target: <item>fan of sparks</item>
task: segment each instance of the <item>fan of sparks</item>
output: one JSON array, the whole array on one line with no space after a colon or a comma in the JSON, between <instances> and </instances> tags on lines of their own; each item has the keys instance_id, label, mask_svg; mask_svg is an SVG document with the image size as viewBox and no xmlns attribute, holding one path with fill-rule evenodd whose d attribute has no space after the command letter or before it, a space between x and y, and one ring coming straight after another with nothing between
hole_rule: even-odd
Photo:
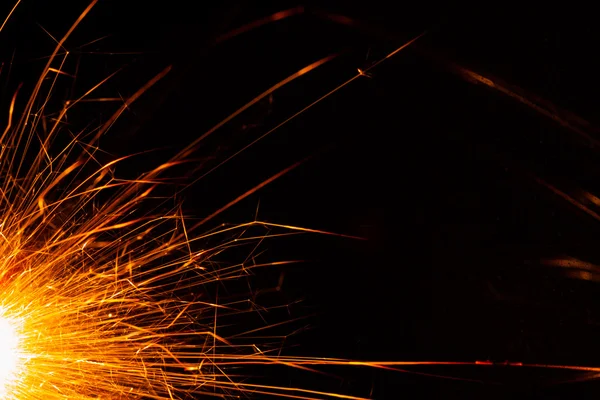
<instances>
[{"instance_id":1,"label":"fan of sparks","mask_svg":"<svg viewBox=\"0 0 600 400\"><path fill-rule=\"evenodd\" d=\"M217 298L202 291L208 283L240 278L261 265L247 260L224 267L212 262L214 257L232 247L256 242L265 237L252 229L268 226L259 222L229 226L191 237L178 207L149 214L152 207L142 206L161 182L160 174L171 166L183 162L190 150L134 180L119 180L112 173L121 160L100 163L97 142L131 103L169 71L163 71L122 104L105 124L92 131L72 132L64 129L66 115L83 99L87 99L104 81L91 88L80 98L66 103L60 110L50 112L47 108L62 65L69 56L62 45L93 6L93 1L58 44L31 94L15 93L3 120L0 142L0 397L7 400L49 399L106 399L129 398L176 399L205 394L224 396L257 393L291 396L326 397L327 393L307 392L303 395L294 389L254 385L231 373L231 365L289 363L260 350L256 345L228 340L219 336L217 321L249 310L248 300L216 305ZM208 249L199 246L212 237L219 243ZM69 143L58 148L55 138L67 136Z\"/></svg>"},{"instance_id":2,"label":"fan of sparks","mask_svg":"<svg viewBox=\"0 0 600 400\"><path fill-rule=\"evenodd\" d=\"M350 364L383 368L393 366L375 363L352 363L346 360L287 357L281 355L281 342L267 339L269 326L239 328L232 338L219 335L223 324L236 326L236 317L258 308L250 298L239 296L228 302L206 289L212 284L222 284L248 276L257 268L280 265L286 261L259 263L254 255L257 244L269 237L305 232L327 234L321 231L256 221L199 232L206 222L300 164L291 165L200 220L190 223L178 206L173 207L155 195L157 188L168 180L162 175L173 167L188 162L200 142L236 116L286 84L336 57L331 55L313 63L268 89L197 139L170 160L133 180L122 180L113 172L125 158L106 160L97 143L137 99L170 72L168 67L126 99L119 99L116 111L99 127L74 132L66 123L67 116L84 101L91 102L97 89L113 77L114 73L55 110L54 95L59 75L70 75L64 68L69 55L65 42L98 1L93 0L57 44L30 93L17 88L10 100L0 133L0 398L8 400L59 399L179 399L209 396L236 398L257 395L309 399L340 398L356 399L360 397L275 385L251 380L247 367L270 365L314 371L315 366ZM279 13L242 28L239 32L302 12L301 7ZM229 257L225 266L215 258L231 249L249 246L240 260ZM19 0L0 27L0 33L20 2ZM325 97L363 75L359 74L329 93ZM258 332L262 338L258 344L250 335ZM314 106L317 100L291 118Z\"/></svg>"},{"instance_id":3,"label":"fan of sparks","mask_svg":"<svg viewBox=\"0 0 600 400\"><path fill-rule=\"evenodd\" d=\"M257 383L247 379L240 366L273 365L307 369L319 366L349 365L390 369L420 365L488 365L483 362L354 362L346 360L282 357L277 346L261 347L241 333L233 337L221 337L219 330L223 320L230 321L253 308L252 301L235 299L226 304L205 289L209 284L239 279L256 269L279 263L260 264L251 254L257 243L268 237L300 232L327 233L302 228L255 221L197 234L201 225L298 165L285 169L198 222L189 224L179 207L168 207L152 198L158 186L165 182L163 173L178 164L186 163L198 143L237 115L282 86L333 59L334 55L318 60L269 89L202 135L174 158L133 180L120 180L113 171L124 159L100 161L98 141L128 107L170 71L166 69L125 100L105 123L95 129L73 132L65 128L66 116L83 100L89 101L111 75L57 110L48 110L57 80L69 55L63 44L98 1L92 1L57 45L31 93L14 93L0 133L0 398L8 400L59 399L181 399L199 396L240 397L255 394L307 399L338 398L359 399L351 396ZM214 259L231 248L249 245L248 257L224 266ZM281 19L302 11L295 8L243 27L240 32L270 21ZM358 74L291 117L295 117L349 83L368 74L360 69ZM561 368L597 373L596 368L528 365L532 367ZM416 37L373 65L369 70L414 42Z\"/></svg>"}]
</instances>

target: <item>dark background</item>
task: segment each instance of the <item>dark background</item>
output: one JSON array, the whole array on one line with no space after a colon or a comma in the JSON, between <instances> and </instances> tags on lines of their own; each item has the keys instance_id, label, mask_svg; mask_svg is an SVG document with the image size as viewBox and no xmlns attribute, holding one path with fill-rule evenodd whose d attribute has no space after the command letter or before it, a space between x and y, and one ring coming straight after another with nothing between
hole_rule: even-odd
<instances>
[{"instance_id":1,"label":"dark background","mask_svg":"<svg viewBox=\"0 0 600 400\"><path fill-rule=\"evenodd\" d=\"M333 52L346 51L341 57L286 86L215 133L197 150L198 163L206 165L189 181L352 76L422 32L429 32L413 48L403 51L306 112L180 194L189 215L201 218L295 161L314 156L303 165L216 218L212 223L252 221L260 201L258 219L365 237L366 241L310 235L267 243L267 259L302 259L306 262L259 275L253 283L256 290L272 288L284 273L283 285L273 302L293 303L286 318L308 317L287 330L301 330L286 342L288 354L373 360L509 361L594 366L598 359L598 323L597 283L564 277L563 271L540 266L539 259L567 256L598 263L597 239L599 223L534 180L535 176L571 192L580 188L597 194L598 150L570 130L499 92L466 81L449 70L444 59L523 88L594 123L598 105L597 30L590 10L473 9L469 7L384 5L371 2L351 6L331 3L307 4L303 14L274 22L220 43L218 37L253 20L299 5L291 2L224 1L217 6L176 0L154 5L141 1L102 0L68 42L70 70L78 69L76 83L65 78L65 98L72 98L119 67L124 70L99 92L109 97L129 95L169 64L173 72L138 101L100 144L112 156L153 149L152 156L138 157L116 172L132 177L166 159L258 94L303 67ZM598 395L596 382L559 384L573 376L539 369L497 367L416 368L427 373L500 382L494 385L355 368L334 371L341 379L286 372L273 381L320 388L381 399L410 398L586 398ZM19 82L30 85L55 44L45 31L59 38L87 3L24 1L2 35L2 61L13 59L10 75L2 74L3 107ZM74 125L104 120L114 105L92 104L70 118ZM342 25L327 17L325 11L349 16L361 26Z\"/></svg>"}]
</instances>

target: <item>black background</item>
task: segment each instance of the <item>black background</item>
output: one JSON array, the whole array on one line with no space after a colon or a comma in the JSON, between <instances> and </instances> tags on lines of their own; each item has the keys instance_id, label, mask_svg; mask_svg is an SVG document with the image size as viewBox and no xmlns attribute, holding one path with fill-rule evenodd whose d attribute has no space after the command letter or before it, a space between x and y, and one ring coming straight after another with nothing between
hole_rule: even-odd
<instances>
[{"instance_id":1,"label":"black background","mask_svg":"<svg viewBox=\"0 0 600 400\"><path fill-rule=\"evenodd\" d=\"M309 317L288 330L302 329L290 339L289 354L373 360L509 361L593 366L598 359L598 311L596 283L565 278L560 272L538 265L541 258L568 256L596 262L599 223L532 179L534 175L563 188L597 191L597 151L573 132L499 92L463 80L423 52L499 78L535 94L594 123L598 104L597 30L589 10L476 9L450 6L361 3L351 6L331 3L305 4L305 13L269 24L216 44L221 34L297 3L228 1L214 5L176 0L166 3L103 0L67 42L72 70L79 61L76 84L65 79L65 97L71 98L119 67L124 70L99 93L126 97L169 64L173 71L134 105L100 144L110 153L119 156L154 148L151 156L137 157L116 172L133 177L176 152L259 93L305 66L329 54L344 50L344 55L276 92L271 103L263 101L212 135L198 151L198 162L214 163L227 156L410 39L427 30L414 48L403 51L309 110L180 194L188 215L203 217L288 165L312 155L308 162L216 218L212 223L251 221L260 202L258 219L365 237L366 241L311 235L268 243L267 256L273 259L301 259L307 261L264 274L253 281L257 290L272 287L283 272L285 281L275 302L299 301L287 317ZM356 368L336 371L341 380L289 373L272 379L313 387L378 398L502 398L522 395L527 398L590 398L598 393L595 382L558 384L573 376L535 369L437 367L417 371L502 382L494 385ZM21 81L29 88L54 45L47 33L59 38L87 3L24 1L2 35L2 61L14 60L9 77L3 71L3 106ZM107 116L112 106L92 104L71 117L74 124L85 124ZM324 16L323 10L353 17L362 27L342 25Z\"/></svg>"}]
</instances>

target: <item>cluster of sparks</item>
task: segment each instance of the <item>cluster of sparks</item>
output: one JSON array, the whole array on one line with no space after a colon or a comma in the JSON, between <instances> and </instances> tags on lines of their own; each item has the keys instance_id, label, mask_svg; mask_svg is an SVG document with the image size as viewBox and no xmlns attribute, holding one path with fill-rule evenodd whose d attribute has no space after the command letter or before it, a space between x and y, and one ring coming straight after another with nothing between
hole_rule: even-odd
<instances>
[{"instance_id":1,"label":"cluster of sparks","mask_svg":"<svg viewBox=\"0 0 600 400\"><path fill-rule=\"evenodd\" d=\"M122 104L109 120L93 132L83 131L71 137L69 143L57 152L54 143L63 130L65 115L107 80L103 80L78 99L66 103L60 111L49 116L45 108L68 52L64 51L64 42L95 4L94 0L59 42L23 109L16 110L18 93L14 94L0 140L0 398L9 400L50 399L115 399L124 398L179 399L205 394L222 397L259 394L296 398L358 398L344 395L253 383L233 372L235 367L263 364L309 369L324 365L369 367L400 370L413 365L484 365L488 363L380 362L356 362L330 359L290 358L261 349L254 343L219 336L217 318L233 317L250 309L248 300L222 304L202 290L207 284L240 278L263 266L250 258L226 267L211 262L212 258L230 248L265 239L256 229L268 229L272 237L279 230L305 232L311 230L256 221L197 234L199 226L296 166L284 170L190 227L178 207L158 215L147 213L148 207L141 207L161 181L161 174L171 166L185 162L199 141L275 90L335 57L331 56L315 62L266 91L199 138L175 158L134 180L122 181L112 174L120 159L101 164L95 156L98 142L127 107L169 71L163 71ZM269 21L283 18L302 11L296 8L240 28L240 32ZM354 80L369 75L361 69L358 74L321 98L328 96ZM201 248L207 239L224 237L216 247ZM416 38L386 56L382 62L412 43ZM579 367L533 366L583 370ZM596 369L585 368L586 372L597 373Z\"/></svg>"},{"instance_id":2,"label":"cluster of sparks","mask_svg":"<svg viewBox=\"0 0 600 400\"><path fill-rule=\"evenodd\" d=\"M168 71L164 71L123 104L106 124L93 133L82 132L72 137L69 144L56 153L53 142L61 132L67 112L92 93L100 84L92 88L80 99L67 103L59 112L49 116L45 108L60 69L68 54L63 52L63 43L93 6L93 1L58 44L23 110L15 111L17 92L13 98L4 130L1 136L0 162L2 185L0 189L0 294L0 399L51 399L182 398L188 394L222 394L241 390L272 393L276 388L244 386L223 370L232 361L270 361L269 356L250 346L236 346L216 333L216 315L234 314L248 308L246 304L215 304L208 302L201 289L211 282L229 280L250 272L257 264L210 268L211 258L242 240L245 231L259 223L224 228L190 239L178 209L155 216L136 213L142 201L152 195L159 173L180 160L163 165L133 181L122 181L113 176L112 169L121 159L100 165L95 159L96 143L126 107ZM220 235L231 238L208 250L198 249L198 241ZM98 200L100 193L108 199Z\"/></svg>"},{"instance_id":3,"label":"cluster of sparks","mask_svg":"<svg viewBox=\"0 0 600 400\"><path fill-rule=\"evenodd\" d=\"M122 159L100 163L97 143L127 107L170 71L166 68L126 100L104 124L93 131L67 132L64 128L66 115L111 77L106 78L55 113L47 110L57 80L69 55L63 44L97 2L93 0L58 43L23 108L19 107L20 91L14 93L0 140L0 211L0 398L8 400L47 399L106 399L129 398L176 399L204 395L224 397L257 394L299 398L326 398L337 394L255 384L234 373L232 367L266 364L303 368L310 359L287 359L261 349L239 333L236 338L220 337L217 322L253 308L248 300L217 304L219 299L204 290L210 284L245 277L254 269L278 263L260 264L252 257L225 267L211 260L228 249L258 242L267 237L256 230L267 228L271 238L278 230L307 231L311 230L256 221L197 234L199 226L296 166L292 165L192 226L188 227L179 207L150 214L151 206L144 206L162 180L161 174L171 167L185 162L199 141L228 121L222 122L168 162L133 180L120 180L112 172ZM228 118L229 120L282 85L326 62L329 58L309 66L268 91ZM70 135L68 144L57 149L56 138ZM201 245L214 238L219 244L206 249Z\"/></svg>"}]
</instances>

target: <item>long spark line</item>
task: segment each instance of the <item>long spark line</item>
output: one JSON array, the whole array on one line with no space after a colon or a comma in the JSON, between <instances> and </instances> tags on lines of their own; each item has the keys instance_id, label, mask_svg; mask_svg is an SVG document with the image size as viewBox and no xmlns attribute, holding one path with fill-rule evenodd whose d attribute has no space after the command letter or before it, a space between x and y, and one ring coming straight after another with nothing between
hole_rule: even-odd
<instances>
[{"instance_id":1,"label":"long spark line","mask_svg":"<svg viewBox=\"0 0 600 400\"><path fill-rule=\"evenodd\" d=\"M524 368L552 369L591 372L600 372L600 367L583 366L550 364L545 364L514 362L470 361L355 361L342 359L328 358L288 357L277 357L280 361L285 362L291 365L308 365L315 366L319 365L336 366L350 366L376 368L382 368L428 366L461 366L466 367L473 366L500 367L513 368L515 367ZM242 362L250 364L269 364L273 358L265 357L263 361L258 357ZM227 355L221 359L226 360L230 359Z\"/></svg>"},{"instance_id":2,"label":"long spark line","mask_svg":"<svg viewBox=\"0 0 600 400\"><path fill-rule=\"evenodd\" d=\"M21 0L18 0L14 5L4 20L2 24L1 26L0 24L0 33L2 32L6 24L10 19L13 14L21 2Z\"/></svg>"}]
</instances>

